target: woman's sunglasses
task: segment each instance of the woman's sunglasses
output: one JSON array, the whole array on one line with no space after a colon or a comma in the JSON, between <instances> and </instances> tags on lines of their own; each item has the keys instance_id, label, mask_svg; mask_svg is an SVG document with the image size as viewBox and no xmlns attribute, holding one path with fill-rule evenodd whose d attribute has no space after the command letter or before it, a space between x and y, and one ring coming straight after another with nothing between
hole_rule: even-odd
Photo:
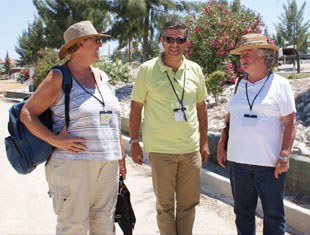
<instances>
[{"instance_id":1,"label":"woman's sunglasses","mask_svg":"<svg viewBox=\"0 0 310 235\"><path fill-rule=\"evenodd\" d=\"M187 38L181 38L177 37L179 38L167 37L163 37L166 42L170 44L177 42L175 43L180 44L182 44L186 42Z\"/></svg>"},{"instance_id":2,"label":"woman's sunglasses","mask_svg":"<svg viewBox=\"0 0 310 235\"><path fill-rule=\"evenodd\" d=\"M88 40L92 40L99 44L99 43L103 43L103 41L104 41L102 37L93 37L85 39Z\"/></svg>"}]
</instances>

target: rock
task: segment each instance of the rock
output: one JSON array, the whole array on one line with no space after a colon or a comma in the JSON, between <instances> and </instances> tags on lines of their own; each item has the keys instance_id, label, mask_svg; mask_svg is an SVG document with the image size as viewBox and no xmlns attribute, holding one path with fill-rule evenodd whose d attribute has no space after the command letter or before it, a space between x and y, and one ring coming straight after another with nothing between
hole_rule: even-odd
<instances>
[{"instance_id":1,"label":"rock","mask_svg":"<svg viewBox=\"0 0 310 235\"><path fill-rule=\"evenodd\" d=\"M308 147L303 143L297 143L299 144L295 144L293 147L293 151L291 151L295 154L304 156L309 157L310 157L310 154L309 147Z\"/></svg>"}]
</instances>

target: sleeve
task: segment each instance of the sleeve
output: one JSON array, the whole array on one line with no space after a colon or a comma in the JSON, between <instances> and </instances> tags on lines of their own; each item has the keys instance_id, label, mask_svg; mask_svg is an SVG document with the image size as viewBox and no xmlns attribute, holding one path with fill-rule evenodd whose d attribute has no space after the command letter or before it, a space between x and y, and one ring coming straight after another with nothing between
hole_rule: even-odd
<instances>
[{"instance_id":1,"label":"sleeve","mask_svg":"<svg viewBox=\"0 0 310 235\"><path fill-rule=\"evenodd\" d=\"M199 103L206 100L207 94L206 86L205 83L205 79L201 69L199 65L197 69L198 73L197 71L199 81L198 82L199 87L198 88L196 97L197 101L197 103Z\"/></svg>"},{"instance_id":2,"label":"sleeve","mask_svg":"<svg viewBox=\"0 0 310 235\"><path fill-rule=\"evenodd\" d=\"M281 116L285 116L291 113L296 112L295 101L293 93L290 85L288 81L284 79L283 78L283 83L282 81L279 97L279 107Z\"/></svg>"},{"instance_id":3,"label":"sleeve","mask_svg":"<svg viewBox=\"0 0 310 235\"><path fill-rule=\"evenodd\" d=\"M143 67L143 65L141 65L138 71L131 95L131 99L134 101L145 104L146 97L147 91L147 83L146 85L147 77L147 73L146 68Z\"/></svg>"}]
</instances>

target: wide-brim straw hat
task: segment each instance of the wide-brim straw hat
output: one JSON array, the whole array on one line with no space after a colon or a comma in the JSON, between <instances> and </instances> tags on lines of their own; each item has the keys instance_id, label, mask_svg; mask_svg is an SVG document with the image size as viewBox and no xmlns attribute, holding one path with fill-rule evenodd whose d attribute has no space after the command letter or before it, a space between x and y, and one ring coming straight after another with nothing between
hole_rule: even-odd
<instances>
[{"instance_id":1,"label":"wide-brim straw hat","mask_svg":"<svg viewBox=\"0 0 310 235\"><path fill-rule=\"evenodd\" d=\"M231 53L229 54L240 55L240 53L246 50L253 49L269 49L274 51L277 52L279 48L276 45L270 44L267 42L267 38L263 35L259 34L246 34L248 35L243 35L241 38L241 43L240 47L237 48L229 52Z\"/></svg>"},{"instance_id":2,"label":"wide-brim straw hat","mask_svg":"<svg viewBox=\"0 0 310 235\"><path fill-rule=\"evenodd\" d=\"M91 22L89 21L82 21L72 25L65 31L63 36L64 36L65 43L61 48L58 55L60 59L61 59L65 58L68 49L75 44L80 41L91 37L110 37L110 35L98 33Z\"/></svg>"}]
</instances>

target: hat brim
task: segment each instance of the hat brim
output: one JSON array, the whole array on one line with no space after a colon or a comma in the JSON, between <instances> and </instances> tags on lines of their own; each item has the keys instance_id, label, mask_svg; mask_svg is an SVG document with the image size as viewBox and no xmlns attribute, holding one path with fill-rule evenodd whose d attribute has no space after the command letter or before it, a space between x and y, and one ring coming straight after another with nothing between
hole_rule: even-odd
<instances>
[{"instance_id":1,"label":"hat brim","mask_svg":"<svg viewBox=\"0 0 310 235\"><path fill-rule=\"evenodd\" d=\"M104 34L88 34L83 36L77 37L69 41L62 46L58 54L58 55L60 59L64 59L67 53L67 50L72 46L78 42L88 38L95 37L110 37L110 35Z\"/></svg>"},{"instance_id":2,"label":"hat brim","mask_svg":"<svg viewBox=\"0 0 310 235\"><path fill-rule=\"evenodd\" d=\"M255 49L270 49L276 52L277 52L279 48L278 47L278 46L270 44L267 44L263 45L249 45L240 47L235 49L231 51L230 50L230 54L236 55L240 55L241 53L242 52L246 50Z\"/></svg>"}]
</instances>

